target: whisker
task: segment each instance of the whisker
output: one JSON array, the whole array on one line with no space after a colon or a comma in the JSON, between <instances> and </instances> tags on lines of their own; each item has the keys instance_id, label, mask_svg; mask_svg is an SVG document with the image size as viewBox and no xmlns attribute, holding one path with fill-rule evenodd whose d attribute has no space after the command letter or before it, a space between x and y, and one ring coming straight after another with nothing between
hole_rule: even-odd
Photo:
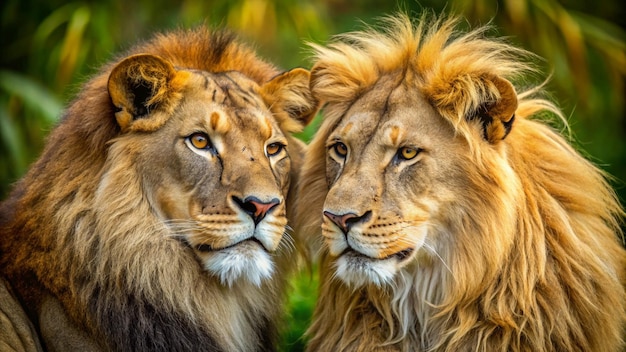
<instances>
[{"instance_id":1,"label":"whisker","mask_svg":"<svg viewBox=\"0 0 626 352\"><path fill-rule=\"evenodd\" d=\"M167 227L173 236L178 236L187 234L191 232L201 232L207 230L198 223L198 222L194 220L180 219L170 219L162 221Z\"/></svg>"},{"instance_id":2,"label":"whisker","mask_svg":"<svg viewBox=\"0 0 626 352\"><path fill-rule=\"evenodd\" d=\"M279 243L277 250L278 253L286 255L293 253L296 249L295 244L295 242L292 236L286 231L285 231L281 240Z\"/></svg>"},{"instance_id":3,"label":"whisker","mask_svg":"<svg viewBox=\"0 0 626 352\"><path fill-rule=\"evenodd\" d=\"M426 242L424 242L423 247L428 250L432 253L437 256L443 265L447 270L450 274L454 281L455 280L456 282L456 279L453 272L452 271L443 259L437 252L434 247Z\"/></svg>"},{"instance_id":4,"label":"whisker","mask_svg":"<svg viewBox=\"0 0 626 352\"><path fill-rule=\"evenodd\" d=\"M170 235L186 235L195 232L201 232L206 229L204 229L200 227L188 227L182 228L169 228L170 232L169 230Z\"/></svg>"},{"instance_id":5,"label":"whisker","mask_svg":"<svg viewBox=\"0 0 626 352\"><path fill-rule=\"evenodd\" d=\"M168 220L163 220L162 222L169 225L182 224L197 224L197 222L196 220L184 219L166 219Z\"/></svg>"}]
</instances>

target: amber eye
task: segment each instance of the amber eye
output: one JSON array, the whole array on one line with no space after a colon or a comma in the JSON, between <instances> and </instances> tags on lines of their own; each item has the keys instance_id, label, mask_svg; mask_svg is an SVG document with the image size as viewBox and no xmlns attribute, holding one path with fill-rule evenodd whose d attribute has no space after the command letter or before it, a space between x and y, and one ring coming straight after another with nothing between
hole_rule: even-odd
<instances>
[{"instance_id":1,"label":"amber eye","mask_svg":"<svg viewBox=\"0 0 626 352\"><path fill-rule=\"evenodd\" d=\"M336 142L332 147L335 152L338 156L343 158L346 157L346 156L348 152L347 146L343 143L341 142Z\"/></svg>"},{"instance_id":2,"label":"amber eye","mask_svg":"<svg viewBox=\"0 0 626 352\"><path fill-rule=\"evenodd\" d=\"M398 157L401 159L406 160L410 160L416 157L421 151L421 149L417 148L407 147L403 147L398 150Z\"/></svg>"},{"instance_id":3,"label":"amber eye","mask_svg":"<svg viewBox=\"0 0 626 352\"><path fill-rule=\"evenodd\" d=\"M275 143L271 143L266 146L266 152L268 156L274 156L278 154L283 150L284 146L283 144L277 142Z\"/></svg>"},{"instance_id":4,"label":"amber eye","mask_svg":"<svg viewBox=\"0 0 626 352\"><path fill-rule=\"evenodd\" d=\"M201 149L207 149L211 147L209 139L207 135L203 133L194 133L188 137L188 139L191 144L194 148Z\"/></svg>"}]
</instances>

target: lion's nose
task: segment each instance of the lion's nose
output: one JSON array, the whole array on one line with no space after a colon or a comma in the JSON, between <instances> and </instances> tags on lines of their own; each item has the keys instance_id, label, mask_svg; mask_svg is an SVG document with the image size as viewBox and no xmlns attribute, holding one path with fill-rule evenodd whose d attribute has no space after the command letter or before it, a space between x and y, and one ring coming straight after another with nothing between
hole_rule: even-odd
<instances>
[{"instance_id":1,"label":"lion's nose","mask_svg":"<svg viewBox=\"0 0 626 352\"><path fill-rule=\"evenodd\" d=\"M358 223L362 223L368 221L371 216L371 211L366 211L363 215L359 215L352 213L340 214L340 215L332 213L328 211L324 211L323 214L327 217L336 225L342 230L344 234L347 234L350 230L352 226Z\"/></svg>"},{"instance_id":2,"label":"lion's nose","mask_svg":"<svg viewBox=\"0 0 626 352\"><path fill-rule=\"evenodd\" d=\"M262 201L256 197L252 196L247 197L243 200L237 197L233 197L233 199L238 206L254 220L255 225L259 223L273 208L280 204L280 200L275 198L267 202Z\"/></svg>"}]
</instances>

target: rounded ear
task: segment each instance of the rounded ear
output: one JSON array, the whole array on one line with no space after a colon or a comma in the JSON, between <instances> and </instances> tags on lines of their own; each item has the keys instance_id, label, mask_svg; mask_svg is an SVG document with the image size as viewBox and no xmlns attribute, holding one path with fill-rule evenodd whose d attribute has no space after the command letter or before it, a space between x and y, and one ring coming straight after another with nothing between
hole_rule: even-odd
<instances>
[{"instance_id":1,"label":"rounded ear","mask_svg":"<svg viewBox=\"0 0 626 352\"><path fill-rule=\"evenodd\" d=\"M286 129L292 132L300 130L311 121L319 109L319 102L314 98L310 89L310 73L307 69L297 68L280 74L261 86L260 93L267 106L274 112L282 126L287 126ZM280 121L285 119L280 112L287 113L287 118L296 122L297 126L293 127L289 121Z\"/></svg>"},{"instance_id":2,"label":"rounded ear","mask_svg":"<svg viewBox=\"0 0 626 352\"><path fill-rule=\"evenodd\" d=\"M140 54L126 58L114 67L108 79L108 91L112 102L116 109L116 119L123 132L132 127L143 130L154 130L162 125L165 121L166 116L151 116L155 112L160 112L170 110L174 100L178 97L179 85L174 83L179 75L171 63L157 56L146 54Z\"/></svg>"},{"instance_id":3,"label":"rounded ear","mask_svg":"<svg viewBox=\"0 0 626 352\"><path fill-rule=\"evenodd\" d=\"M499 98L496 100L483 103L474 113L469 115L468 120L476 119L480 120L483 130L483 137L492 144L504 139L512 129L515 118L515 114L518 104L517 95L513 86L508 80L496 76L492 76L487 79L498 92Z\"/></svg>"}]
</instances>

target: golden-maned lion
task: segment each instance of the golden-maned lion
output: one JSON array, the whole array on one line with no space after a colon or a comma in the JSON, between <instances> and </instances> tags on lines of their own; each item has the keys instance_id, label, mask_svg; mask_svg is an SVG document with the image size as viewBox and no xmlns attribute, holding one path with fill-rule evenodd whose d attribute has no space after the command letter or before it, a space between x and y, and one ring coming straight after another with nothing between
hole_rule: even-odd
<instances>
[{"instance_id":1,"label":"golden-maned lion","mask_svg":"<svg viewBox=\"0 0 626 352\"><path fill-rule=\"evenodd\" d=\"M553 104L537 96L538 87L520 93L514 85L531 71L527 53L500 40L485 38L485 27L463 33L456 30L458 19L423 17L415 24L404 14L387 18L380 33L373 29L343 35L326 47L314 45L315 62L310 74L313 95L325 104L325 120L308 148L299 186L296 227L309 239L322 235L319 299L310 330L309 351L620 351L623 345L626 304L625 288L626 253L620 244L619 224L624 212L601 171L578 154L560 135L534 117L548 113L563 117Z\"/></svg>"},{"instance_id":2,"label":"golden-maned lion","mask_svg":"<svg viewBox=\"0 0 626 352\"><path fill-rule=\"evenodd\" d=\"M100 349L126 351L249 351L274 350L288 270L293 264L293 241L288 234L288 199L304 146L289 135L307 123L318 107L309 90L309 71L300 68L281 73L228 32L201 28L164 33L130 50L87 83L51 135L42 155L1 206L0 272L30 318L45 349L59 351Z\"/></svg>"}]
</instances>

